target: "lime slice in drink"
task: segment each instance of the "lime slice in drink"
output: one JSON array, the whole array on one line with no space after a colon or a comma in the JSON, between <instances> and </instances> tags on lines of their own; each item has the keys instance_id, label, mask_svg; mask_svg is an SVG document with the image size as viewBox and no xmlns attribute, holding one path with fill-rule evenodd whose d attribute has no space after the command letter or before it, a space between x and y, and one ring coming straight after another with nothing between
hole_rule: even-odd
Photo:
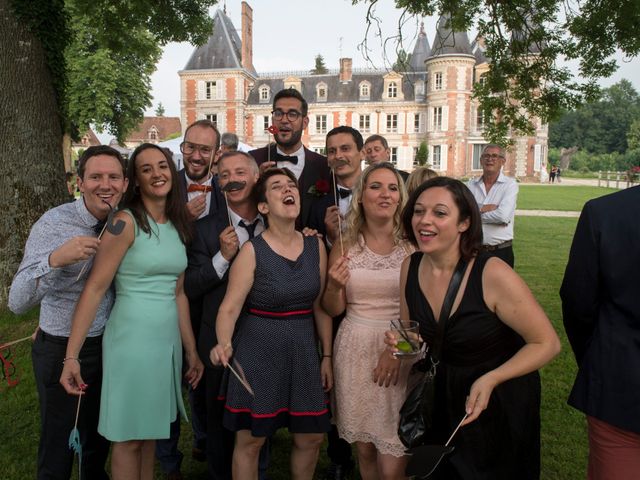
<instances>
[{"instance_id":1,"label":"lime slice in drink","mask_svg":"<svg viewBox=\"0 0 640 480\"><path fill-rule=\"evenodd\" d=\"M396 345L396 348L401 352L405 353L409 353L413 351L413 347L412 346L408 341L404 340L399 340Z\"/></svg>"}]
</instances>

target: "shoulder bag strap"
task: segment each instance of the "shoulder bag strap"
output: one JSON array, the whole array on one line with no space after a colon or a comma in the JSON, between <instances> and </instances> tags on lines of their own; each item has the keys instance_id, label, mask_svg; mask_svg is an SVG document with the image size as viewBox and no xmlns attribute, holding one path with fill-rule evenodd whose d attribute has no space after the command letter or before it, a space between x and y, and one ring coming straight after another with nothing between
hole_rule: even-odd
<instances>
[{"instance_id":1,"label":"shoulder bag strap","mask_svg":"<svg viewBox=\"0 0 640 480\"><path fill-rule=\"evenodd\" d=\"M461 257L455 269L449 284L441 309L435 338L433 344L430 349L430 355L432 364L437 364L440 359L440 355L444 336L445 326L449 316L467 266L467 262Z\"/></svg>"}]
</instances>

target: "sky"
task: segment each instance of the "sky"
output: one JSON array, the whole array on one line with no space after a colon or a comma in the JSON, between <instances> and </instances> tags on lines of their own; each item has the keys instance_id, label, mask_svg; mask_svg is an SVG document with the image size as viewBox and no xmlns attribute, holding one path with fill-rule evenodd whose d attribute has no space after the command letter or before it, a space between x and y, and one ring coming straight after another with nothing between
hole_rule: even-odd
<instances>
[{"instance_id":1,"label":"sky","mask_svg":"<svg viewBox=\"0 0 640 480\"><path fill-rule=\"evenodd\" d=\"M369 4L361 3L353 6L351 0L251 0L247 2L253 7L253 50L254 66L258 72L276 72L292 70L309 70L313 68L315 56L320 53L324 58L327 68L338 68L340 57L353 58L353 68L366 67L386 68L396 60L394 42L388 42L385 56L382 40L397 34L401 11L395 8L393 0L380 0L375 13L381 20L382 36L377 36L373 28L368 35L370 63L365 60L362 49L358 47L366 37L366 14ZM166 116L180 116L180 93L178 71L184 68L195 47L188 43L171 43L164 48L162 57L152 78L153 105L146 113L151 116L159 102L163 104ZM424 19L427 38L432 46L437 18L406 19L402 28L406 51L412 51L419 28L419 21ZM640 92L640 58L627 62L619 55L619 70L611 77L600 82L605 87L625 78L633 83L636 89ZM240 36L241 20L241 0L221 1L210 11L211 15L226 3L227 12Z\"/></svg>"}]
</instances>

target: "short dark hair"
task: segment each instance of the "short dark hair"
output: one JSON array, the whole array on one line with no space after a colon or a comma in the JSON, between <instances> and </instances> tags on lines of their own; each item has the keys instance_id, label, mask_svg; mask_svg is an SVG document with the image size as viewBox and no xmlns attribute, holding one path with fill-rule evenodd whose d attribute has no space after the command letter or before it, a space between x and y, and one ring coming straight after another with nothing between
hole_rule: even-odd
<instances>
[{"instance_id":1,"label":"short dark hair","mask_svg":"<svg viewBox=\"0 0 640 480\"><path fill-rule=\"evenodd\" d=\"M78 161L77 166L77 174L83 181L86 167L88 160L95 156L102 155L106 155L114 157L120 163L124 176L126 172L126 162L120 153L112 147L105 145L101 145L97 146L90 146L83 152Z\"/></svg>"},{"instance_id":2,"label":"short dark hair","mask_svg":"<svg viewBox=\"0 0 640 480\"><path fill-rule=\"evenodd\" d=\"M327 142L329 138L334 135L345 133L350 134L353 138L358 150L362 150L364 144L363 142L363 138L359 131L352 127L348 126L339 126L334 128L327 133L325 142Z\"/></svg>"},{"instance_id":3,"label":"short dark hair","mask_svg":"<svg viewBox=\"0 0 640 480\"><path fill-rule=\"evenodd\" d=\"M266 188L267 180L272 177L278 175L284 175L298 184L298 182L294 174L287 168L269 168L263 172L254 186L252 191L252 195L255 205L261 202L266 202Z\"/></svg>"},{"instance_id":4,"label":"short dark hair","mask_svg":"<svg viewBox=\"0 0 640 480\"><path fill-rule=\"evenodd\" d=\"M274 96L273 103L273 109L275 110L277 101L283 98L293 98L299 100L301 103L301 112L303 116L306 116L308 112L308 103L304 98L299 91L291 87L281 90Z\"/></svg>"},{"instance_id":5,"label":"short dark hair","mask_svg":"<svg viewBox=\"0 0 640 480\"><path fill-rule=\"evenodd\" d=\"M220 146L220 141L221 137L220 133L217 128L215 123L209 120L205 119L201 119L196 121L187 127L184 134L184 138L186 138L188 131L192 128L197 126L200 127L211 128L216 134L216 139L214 147L215 148L214 152L218 150Z\"/></svg>"},{"instance_id":6,"label":"short dark hair","mask_svg":"<svg viewBox=\"0 0 640 480\"><path fill-rule=\"evenodd\" d=\"M482 226L480 212L476 201L473 195L466 185L460 181L449 177L442 176L429 179L416 188L411 194L407 203L402 213L402 222L407 240L417 247L418 245L412 226L412 219L416 202L420 195L425 191L431 188L440 187L447 189L451 194L459 210L459 222L469 219L469 228L461 234L460 245L460 254L466 260L468 260L477 254L482 243Z\"/></svg>"},{"instance_id":7,"label":"short dark hair","mask_svg":"<svg viewBox=\"0 0 640 480\"><path fill-rule=\"evenodd\" d=\"M366 139L364 143L365 145L372 142L379 141L380 141L385 149L389 149L388 143L385 137L382 136L377 134L375 134L370 136Z\"/></svg>"}]
</instances>

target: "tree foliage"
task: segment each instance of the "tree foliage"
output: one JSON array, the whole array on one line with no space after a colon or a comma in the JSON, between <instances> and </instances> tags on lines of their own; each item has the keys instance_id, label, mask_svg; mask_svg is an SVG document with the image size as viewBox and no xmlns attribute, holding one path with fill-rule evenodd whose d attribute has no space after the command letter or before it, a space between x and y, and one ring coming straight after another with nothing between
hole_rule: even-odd
<instances>
[{"instance_id":1,"label":"tree foliage","mask_svg":"<svg viewBox=\"0 0 640 480\"><path fill-rule=\"evenodd\" d=\"M634 122L640 122L640 95L628 80L621 81L603 90L602 95L597 101L589 102L574 110L564 113L558 120L551 123L549 131L549 141L550 147L570 147L575 146L590 153L602 154L615 152L625 153L630 146L628 142L630 131Z\"/></svg>"},{"instance_id":2,"label":"tree foliage","mask_svg":"<svg viewBox=\"0 0 640 480\"><path fill-rule=\"evenodd\" d=\"M161 117L165 115L165 109L162 103L160 101L155 110L155 116Z\"/></svg>"},{"instance_id":3,"label":"tree foliage","mask_svg":"<svg viewBox=\"0 0 640 480\"><path fill-rule=\"evenodd\" d=\"M315 65L314 69L310 70L310 74L315 75L323 74L327 74L328 70L325 64L323 56L321 54L317 54L315 58Z\"/></svg>"},{"instance_id":4,"label":"tree foliage","mask_svg":"<svg viewBox=\"0 0 640 480\"><path fill-rule=\"evenodd\" d=\"M397 53L397 57L392 67L393 71L398 72L406 72L410 70L409 66L411 59L411 54L406 52L403 48L400 48Z\"/></svg>"},{"instance_id":5,"label":"tree foliage","mask_svg":"<svg viewBox=\"0 0 640 480\"><path fill-rule=\"evenodd\" d=\"M428 148L426 142L421 142L418 148L415 159L417 163L421 166L423 166L427 164L428 156Z\"/></svg>"},{"instance_id":6,"label":"tree foliage","mask_svg":"<svg viewBox=\"0 0 640 480\"><path fill-rule=\"evenodd\" d=\"M483 84L475 83L474 92L488 116L487 137L494 141L503 141L512 129L521 132L532 132L531 118L538 117L546 122L596 96L598 89L596 82L599 78L610 76L617 68L612 56L617 49L630 58L640 54L640 2L634 0L395 0L395 4L408 15L429 16L437 15L449 17L450 27L459 32L475 30L484 40L491 68ZM367 19L370 25L375 24L375 6L381 0L351 0L355 3L370 3ZM577 60L580 75L584 80L577 80L567 66L560 66L560 60Z\"/></svg>"}]
</instances>

